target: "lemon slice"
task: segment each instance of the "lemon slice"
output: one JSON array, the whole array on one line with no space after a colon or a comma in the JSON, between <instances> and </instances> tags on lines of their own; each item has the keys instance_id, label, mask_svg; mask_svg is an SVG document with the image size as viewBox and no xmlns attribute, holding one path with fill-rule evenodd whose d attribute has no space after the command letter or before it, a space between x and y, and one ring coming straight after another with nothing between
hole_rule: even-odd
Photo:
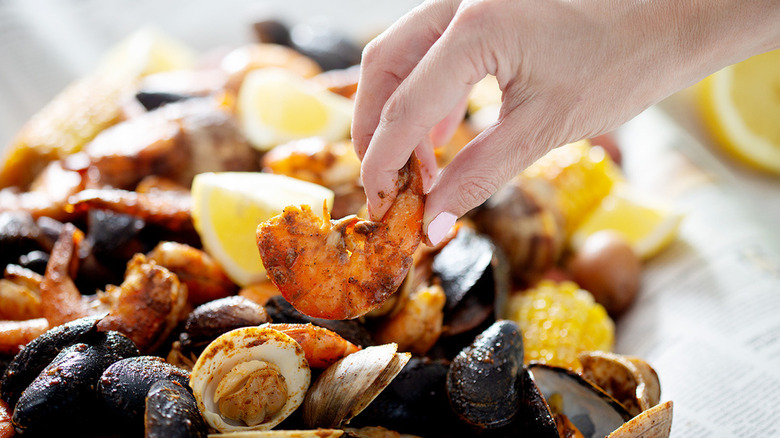
<instances>
[{"instance_id":1,"label":"lemon slice","mask_svg":"<svg viewBox=\"0 0 780 438\"><path fill-rule=\"evenodd\" d=\"M310 205L313 211L319 211L324 202L332 209L334 193L325 187L281 175L246 172L223 172L219 173L204 173L196 176L192 186L193 208L192 212L194 225L207 252L218 260L232 280L242 287L265 279L265 272L256 243L256 231L258 224L281 213L287 205Z\"/></svg>"},{"instance_id":2,"label":"lemon slice","mask_svg":"<svg viewBox=\"0 0 780 438\"><path fill-rule=\"evenodd\" d=\"M321 137L328 141L335 141L346 139L349 134L353 104L352 100L331 92L315 83L304 79L287 70L272 68L254 70L248 73L239 91L237 105L237 110L241 124L251 144L259 150L265 151L278 144L307 137Z\"/></svg>"},{"instance_id":3,"label":"lemon slice","mask_svg":"<svg viewBox=\"0 0 780 438\"><path fill-rule=\"evenodd\" d=\"M780 174L780 50L775 50L749 59L724 69L705 79L699 86L699 105L705 125L719 143L733 156L754 167Z\"/></svg>"},{"instance_id":4,"label":"lemon slice","mask_svg":"<svg viewBox=\"0 0 780 438\"><path fill-rule=\"evenodd\" d=\"M647 258L657 253L675 239L682 217L679 213L675 212L668 206L657 200L642 196L625 188L621 187L605 197L597 208L585 218L581 224L576 228L571 237L571 246L576 249L582 246L586 238L597 231L606 230L612 230L624 236L640 258Z\"/></svg>"}]
</instances>

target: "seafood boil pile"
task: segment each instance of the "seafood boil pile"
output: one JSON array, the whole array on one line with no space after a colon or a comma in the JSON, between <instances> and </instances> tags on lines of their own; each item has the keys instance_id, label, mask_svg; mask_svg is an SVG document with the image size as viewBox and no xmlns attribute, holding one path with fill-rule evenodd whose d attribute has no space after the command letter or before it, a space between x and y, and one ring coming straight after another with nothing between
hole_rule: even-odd
<instances>
[{"instance_id":1,"label":"seafood boil pile","mask_svg":"<svg viewBox=\"0 0 780 438\"><path fill-rule=\"evenodd\" d=\"M640 358L612 353L614 319L631 307L639 288L642 260L654 252L617 232L592 227L600 206L626 189L617 148L585 141L560 147L534 164L465 218L436 247L421 246L425 196L415 155L399 173L397 199L380 222L366 220L359 161L349 141L351 105L356 89L361 48L335 33L317 30L313 39L295 42L286 24L270 21L255 24L257 40L223 54L202 56L156 32L142 31L119 45L93 73L68 87L25 125L5 151L0 176L0 436L163 437L390 437L415 436L668 437L672 419L672 401L661 402L660 380L651 366ZM435 148L442 167L478 132L484 95L474 94L471 110L452 140Z\"/></svg>"}]
</instances>

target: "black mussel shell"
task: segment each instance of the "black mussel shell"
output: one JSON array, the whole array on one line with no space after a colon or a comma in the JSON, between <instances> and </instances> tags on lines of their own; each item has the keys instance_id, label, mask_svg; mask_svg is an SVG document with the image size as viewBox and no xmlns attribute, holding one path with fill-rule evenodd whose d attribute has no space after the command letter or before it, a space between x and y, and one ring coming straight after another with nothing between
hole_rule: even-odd
<instances>
[{"instance_id":1,"label":"black mussel shell","mask_svg":"<svg viewBox=\"0 0 780 438\"><path fill-rule=\"evenodd\" d=\"M139 234L145 226L145 221L135 216L123 214L105 210L94 209L89 212L87 219L88 229L86 240L89 244L93 254L101 259L107 257L125 262L138 252L143 252L145 248L137 240Z\"/></svg>"},{"instance_id":2,"label":"black mussel shell","mask_svg":"<svg viewBox=\"0 0 780 438\"><path fill-rule=\"evenodd\" d=\"M0 270L10 263L16 263L21 255L35 250L46 249L51 250L51 245L47 248L42 244L41 240L46 240L39 226L29 213L18 211L0 213L0 249Z\"/></svg>"},{"instance_id":3,"label":"black mussel shell","mask_svg":"<svg viewBox=\"0 0 780 438\"><path fill-rule=\"evenodd\" d=\"M79 342L88 335L94 333L101 317L93 316L75 320L51 329L32 341L23 349L19 352L9 364L0 382L0 396L13 407L21 394L47 365L65 348L74 343Z\"/></svg>"},{"instance_id":4,"label":"black mussel shell","mask_svg":"<svg viewBox=\"0 0 780 438\"><path fill-rule=\"evenodd\" d=\"M237 328L259 325L270 321L268 314L263 307L242 296L232 296L211 301L199 306L191 312L185 323L185 330L192 342L210 341L224 333Z\"/></svg>"},{"instance_id":5,"label":"black mussel shell","mask_svg":"<svg viewBox=\"0 0 780 438\"><path fill-rule=\"evenodd\" d=\"M530 372L526 368L521 371L517 383L521 392L519 412L516 420L512 426L513 429L524 432L526 436L545 438L559 438L558 430L551 410L538 387L536 385Z\"/></svg>"},{"instance_id":6,"label":"black mussel shell","mask_svg":"<svg viewBox=\"0 0 780 438\"><path fill-rule=\"evenodd\" d=\"M191 437L206 438L208 431L206 425L201 416L194 396L177 381L162 380L155 383L148 392L145 404L145 438L186 438Z\"/></svg>"},{"instance_id":7,"label":"black mussel shell","mask_svg":"<svg viewBox=\"0 0 780 438\"><path fill-rule=\"evenodd\" d=\"M456 436L460 425L453 411L449 408L446 393L446 378L450 363L444 360L430 360L426 358L412 357L406 365L387 387L369 406L350 422L351 426L357 427L366 426L382 426L403 433L422 434L426 436Z\"/></svg>"},{"instance_id":8,"label":"black mussel shell","mask_svg":"<svg viewBox=\"0 0 780 438\"><path fill-rule=\"evenodd\" d=\"M473 330L492 317L503 308L503 304L509 291L510 276L508 266L504 256L486 236L482 235L467 227L461 227L456 236L434 257L432 268L434 275L440 279L442 288L447 296L444 325L449 328L444 336L453 336Z\"/></svg>"},{"instance_id":9,"label":"black mussel shell","mask_svg":"<svg viewBox=\"0 0 780 438\"><path fill-rule=\"evenodd\" d=\"M290 46L292 42L291 42L289 29L285 24L277 20L271 19L254 23L253 27L257 40L262 43L266 43L277 44L286 46Z\"/></svg>"},{"instance_id":10,"label":"black mussel shell","mask_svg":"<svg viewBox=\"0 0 780 438\"><path fill-rule=\"evenodd\" d=\"M517 325L513 321L504 320L496 322L476 338L472 344L455 357L447 375L446 388L451 407L460 418L478 430L496 429L511 423L516 417L520 400L520 392L517 385L517 377L523 365L523 356L522 335Z\"/></svg>"},{"instance_id":11,"label":"black mussel shell","mask_svg":"<svg viewBox=\"0 0 780 438\"><path fill-rule=\"evenodd\" d=\"M337 333L345 339L357 345L365 347L375 345L371 335L364 325L355 320L329 320L318 318L313 318L297 311L290 303L285 300L283 296L280 295L270 298L264 307L271 319L275 323L311 323L315 325L329 329Z\"/></svg>"},{"instance_id":12,"label":"black mussel shell","mask_svg":"<svg viewBox=\"0 0 780 438\"><path fill-rule=\"evenodd\" d=\"M586 438L607 436L625 422L631 419L631 416L620 403L573 371L567 369L540 364L531 364L528 368L535 384L549 404L554 395L557 399L558 410L568 418Z\"/></svg>"},{"instance_id":13,"label":"black mussel shell","mask_svg":"<svg viewBox=\"0 0 780 438\"><path fill-rule=\"evenodd\" d=\"M45 275L45 270L49 260L49 254L40 250L36 250L20 256L18 263L21 266L41 275Z\"/></svg>"},{"instance_id":14,"label":"black mussel shell","mask_svg":"<svg viewBox=\"0 0 780 438\"><path fill-rule=\"evenodd\" d=\"M147 356L142 356L123 359L113 363L102 374L99 380L98 389L101 398L109 410L129 423L141 426L143 419L146 396L153 384L162 380L169 380L176 381L185 386L189 383L189 372L173 365L166 363L161 357Z\"/></svg>"},{"instance_id":15,"label":"black mussel shell","mask_svg":"<svg viewBox=\"0 0 780 438\"><path fill-rule=\"evenodd\" d=\"M79 427L89 422L100 408L96 390L98 379L103 372L111 363L133 354L138 355L138 350L131 340L119 332L96 332L84 339L85 343L72 344L61 351L22 393L15 407L12 421L18 433L39 433L58 430L58 434L64 424Z\"/></svg>"},{"instance_id":16,"label":"black mussel shell","mask_svg":"<svg viewBox=\"0 0 780 438\"><path fill-rule=\"evenodd\" d=\"M195 97L193 96L167 92L157 91L148 91L142 90L136 93L135 98L148 112L167 104L178 102Z\"/></svg>"},{"instance_id":17,"label":"black mussel shell","mask_svg":"<svg viewBox=\"0 0 780 438\"><path fill-rule=\"evenodd\" d=\"M343 35L336 32L327 25L302 23L292 27L290 34L292 43L291 47L312 59L319 64L323 71L338 69L344 69L360 63L362 48L357 45Z\"/></svg>"}]
</instances>

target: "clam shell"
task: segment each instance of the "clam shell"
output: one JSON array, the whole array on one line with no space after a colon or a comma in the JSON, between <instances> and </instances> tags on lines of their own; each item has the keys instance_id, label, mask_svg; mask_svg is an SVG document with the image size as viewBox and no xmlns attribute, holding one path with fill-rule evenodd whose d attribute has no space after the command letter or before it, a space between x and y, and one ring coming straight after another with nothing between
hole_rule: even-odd
<instances>
[{"instance_id":1,"label":"clam shell","mask_svg":"<svg viewBox=\"0 0 780 438\"><path fill-rule=\"evenodd\" d=\"M211 427L221 432L235 432L253 430L266 430L274 427L291 414L303 401L310 383L311 373L301 346L290 337L273 329L261 327L244 327L225 333L208 345L195 364L190 377L190 384L203 417ZM256 426L247 426L241 422L222 417L214 400L214 394L222 378L239 363L258 360L275 364L280 370L286 381L288 398L284 406L270 418Z\"/></svg>"},{"instance_id":2,"label":"clam shell","mask_svg":"<svg viewBox=\"0 0 780 438\"><path fill-rule=\"evenodd\" d=\"M643 412L622 425L608 436L608 438L665 438L669 437L671 429L673 413L673 401L669 401L657 405Z\"/></svg>"},{"instance_id":3,"label":"clam shell","mask_svg":"<svg viewBox=\"0 0 780 438\"><path fill-rule=\"evenodd\" d=\"M653 369L643 361L607 352L589 352L580 354L579 359L583 367L582 376L612 396L621 403L632 416L636 416L643 411L658 403L660 396L660 386L657 375Z\"/></svg>"},{"instance_id":4,"label":"clam shell","mask_svg":"<svg viewBox=\"0 0 780 438\"><path fill-rule=\"evenodd\" d=\"M347 423L373 401L401 370L412 356L408 353L397 353L397 344L392 343L383 345L370 347L349 355L335 363L325 370L309 391L303 403L303 418L306 427L338 427Z\"/></svg>"},{"instance_id":5,"label":"clam shell","mask_svg":"<svg viewBox=\"0 0 780 438\"><path fill-rule=\"evenodd\" d=\"M221 434L210 434L207 438L335 438L343 436L344 431L339 429L317 429L315 430L283 430L257 431L237 432Z\"/></svg>"}]
</instances>

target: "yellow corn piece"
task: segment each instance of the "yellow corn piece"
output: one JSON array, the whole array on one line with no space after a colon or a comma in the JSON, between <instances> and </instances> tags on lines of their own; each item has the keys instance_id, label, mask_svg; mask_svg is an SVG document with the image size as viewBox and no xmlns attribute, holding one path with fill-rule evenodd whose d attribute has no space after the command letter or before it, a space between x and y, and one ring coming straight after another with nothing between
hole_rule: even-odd
<instances>
[{"instance_id":1,"label":"yellow corn piece","mask_svg":"<svg viewBox=\"0 0 780 438\"><path fill-rule=\"evenodd\" d=\"M551 151L536 162L523 171L523 175L529 178L537 178L549 182L556 190L556 203L565 221L566 233L570 234L581 222L601 201L611 190L615 183L623 180L621 173L609 156L601 147L591 147L587 139L578 142L562 146Z\"/></svg>"},{"instance_id":2,"label":"yellow corn piece","mask_svg":"<svg viewBox=\"0 0 780 438\"><path fill-rule=\"evenodd\" d=\"M577 358L580 353L586 351L610 351L614 341L614 324L602 306L596 303L590 293L580 288L573 282L562 282L542 281L535 287L512 297L509 304L510 318L516 321L522 330L526 363L533 361L579 370L582 366Z\"/></svg>"}]
</instances>

